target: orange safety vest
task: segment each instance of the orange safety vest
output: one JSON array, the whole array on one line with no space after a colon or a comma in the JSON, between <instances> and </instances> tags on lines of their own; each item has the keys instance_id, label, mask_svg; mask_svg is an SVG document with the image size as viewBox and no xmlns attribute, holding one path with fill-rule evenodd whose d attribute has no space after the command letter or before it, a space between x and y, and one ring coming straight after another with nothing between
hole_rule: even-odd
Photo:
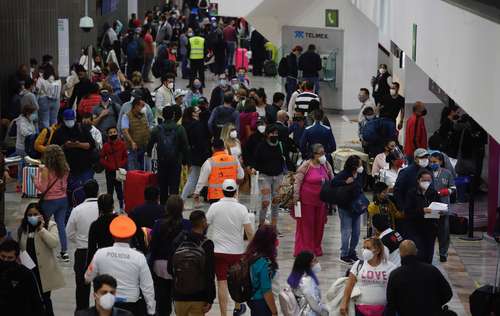
<instances>
[{"instance_id":1,"label":"orange safety vest","mask_svg":"<svg viewBox=\"0 0 500 316\"><path fill-rule=\"evenodd\" d=\"M220 199L224 197L222 190L222 184L224 180L229 179L233 179L236 181L237 177L238 167L238 161L231 155L223 151L219 151L214 153L210 159L211 169L211 173L208 179L208 199L213 200Z\"/></svg>"}]
</instances>

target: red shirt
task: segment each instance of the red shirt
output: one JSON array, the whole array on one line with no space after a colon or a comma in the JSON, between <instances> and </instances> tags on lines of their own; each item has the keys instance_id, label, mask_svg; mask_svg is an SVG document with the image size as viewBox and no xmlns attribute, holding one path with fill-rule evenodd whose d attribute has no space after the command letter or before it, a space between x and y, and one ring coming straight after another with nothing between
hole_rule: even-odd
<instances>
[{"instance_id":1,"label":"red shirt","mask_svg":"<svg viewBox=\"0 0 500 316\"><path fill-rule=\"evenodd\" d=\"M413 157L414 151L418 148L422 148L427 149L427 135L424 117L417 117L414 112L411 117L407 121L405 135L404 153L407 156Z\"/></svg>"},{"instance_id":2,"label":"red shirt","mask_svg":"<svg viewBox=\"0 0 500 316\"><path fill-rule=\"evenodd\" d=\"M223 29L223 33L224 41L228 42L228 41L232 42L236 42L237 41L237 37L236 30L233 26L229 25Z\"/></svg>"},{"instance_id":3,"label":"red shirt","mask_svg":"<svg viewBox=\"0 0 500 316\"><path fill-rule=\"evenodd\" d=\"M148 33L147 32L144 36L144 44L145 42L144 53L146 55L154 55L154 52L153 39L152 35Z\"/></svg>"},{"instance_id":4,"label":"red shirt","mask_svg":"<svg viewBox=\"0 0 500 316\"><path fill-rule=\"evenodd\" d=\"M92 115L94 107L100 104L101 100L101 96L99 94L95 93L87 96L80 101L77 111L79 116L81 116L85 113L91 113Z\"/></svg>"},{"instance_id":5,"label":"red shirt","mask_svg":"<svg viewBox=\"0 0 500 316\"><path fill-rule=\"evenodd\" d=\"M108 171L115 171L119 168L124 168L127 163L127 148L125 142L119 139L114 142L109 141L104 144L102 149L99 155L100 157L100 162L103 167Z\"/></svg>"}]
</instances>

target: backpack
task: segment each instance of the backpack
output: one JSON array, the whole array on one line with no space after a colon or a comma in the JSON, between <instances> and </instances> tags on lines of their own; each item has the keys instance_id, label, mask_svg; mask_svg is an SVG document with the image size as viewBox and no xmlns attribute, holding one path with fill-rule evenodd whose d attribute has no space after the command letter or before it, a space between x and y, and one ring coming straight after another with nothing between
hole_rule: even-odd
<instances>
[{"instance_id":1,"label":"backpack","mask_svg":"<svg viewBox=\"0 0 500 316\"><path fill-rule=\"evenodd\" d=\"M278 73L280 77L287 77L288 75L288 66L287 57L282 57L279 63L278 68Z\"/></svg>"},{"instance_id":2,"label":"backpack","mask_svg":"<svg viewBox=\"0 0 500 316\"><path fill-rule=\"evenodd\" d=\"M250 262L244 258L241 258L239 262L229 267L227 277L227 282L229 293L232 299L237 303L242 303L246 302L250 300L253 294L253 288L251 280L250 271L250 267L252 262Z\"/></svg>"},{"instance_id":3,"label":"backpack","mask_svg":"<svg viewBox=\"0 0 500 316\"><path fill-rule=\"evenodd\" d=\"M159 127L159 136L157 148L158 160L163 161L171 162L176 161L177 157L177 127L168 129L161 125Z\"/></svg>"},{"instance_id":4,"label":"backpack","mask_svg":"<svg viewBox=\"0 0 500 316\"><path fill-rule=\"evenodd\" d=\"M289 286L285 286L280 292L279 295L279 301L281 309L282 312L284 316L294 316L298 315L299 311L299 306L296 298L293 292Z\"/></svg>"},{"instance_id":5,"label":"backpack","mask_svg":"<svg viewBox=\"0 0 500 316\"><path fill-rule=\"evenodd\" d=\"M191 295L203 291L206 287L206 259L205 252L202 246L209 239L206 239L200 244L190 241L183 241L175 251L172 257L173 274L174 288L175 292L184 295Z\"/></svg>"},{"instance_id":6,"label":"backpack","mask_svg":"<svg viewBox=\"0 0 500 316\"><path fill-rule=\"evenodd\" d=\"M37 133L33 133L35 134L27 135L25 138L24 145L25 143L25 151L28 156L32 158L37 159L41 157L41 154L37 151L35 149L35 142L38 137L39 134Z\"/></svg>"},{"instance_id":7,"label":"backpack","mask_svg":"<svg viewBox=\"0 0 500 316\"><path fill-rule=\"evenodd\" d=\"M230 123L232 122L233 118L233 114L235 110L234 108L225 107L220 105L218 110L217 108L217 115L215 121L216 126L220 128L222 128L225 124Z\"/></svg>"},{"instance_id":8,"label":"backpack","mask_svg":"<svg viewBox=\"0 0 500 316\"><path fill-rule=\"evenodd\" d=\"M139 58L139 43L138 39L134 38L127 44L127 58L130 60Z\"/></svg>"},{"instance_id":9,"label":"backpack","mask_svg":"<svg viewBox=\"0 0 500 316\"><path fill-rule=\"evenodd\" d=\"M271 60L267 60L264 64L264 70L265 76L272 77L276 76L278 74L278 70L275 62Z\"/></svg>"}]
</instances>

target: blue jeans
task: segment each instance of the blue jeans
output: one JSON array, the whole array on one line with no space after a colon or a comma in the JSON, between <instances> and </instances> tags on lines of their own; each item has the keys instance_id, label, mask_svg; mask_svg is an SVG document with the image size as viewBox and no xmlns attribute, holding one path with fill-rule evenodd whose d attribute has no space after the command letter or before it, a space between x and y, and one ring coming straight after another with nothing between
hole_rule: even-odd
<instances>
[{"instance_id":1,"label":"blue jeans","mask_svg":"<svg viewBox=\"0 0 500 316\"><path fill-rule=\"evenodd\" d=\"M188 178L184 186L181 196L182 199L185 200L194 192L200 174L201 168L200 166L191 166L190 172L189 173Z\"/></svg>"},{"instance_id":2,"label":"blue jeans","mask_svg":"<svg viewBox=\"0 0 500 316\"><path fill-rule=\"evenodd\" d=\"M49 219L54 214L54 218L57 225L59 237L61 245L61 252L67 252L67 241L65 229L65 221L68 208L68 202L67 198L59 198L61 199L47 200L43 200L41 206L45 213Z\"/></svg>"},{"instance_id":3,"label":"blue jeans","mask_svg":"<svg viewBox=\"0 0 500 316\"><path fill-rule=\"evenodd\" d=\"M229 66L234 65L234 56L236 48L236 42L235 42L230 41L226 42L226 68Z\"/></svg>"},{"instance_id":4,"label":"blue jeans","mask_svg":"<svg viewBox=\"0 0 500 316\"><path fill-rule=\"evenodd\" d=\"M190 74L190 71L188 66L188 62L187 55L181 55L181 66L182 78L189 78Z\"/></svg>"},{"instance_id":5,"label":"blue jeans","mask_svg":"<svg viewBox=\"0 0 500 316\"><path fill-rule=\"evenodd\" d=\"M258 300L252 300L247 302L250 308L251 312L251 316L272 316L272 313L264 299L260 299Z\"/></svg>"},{"instance_id":6,"label":"blue jeans","mask_svg":"<svg viewBox=\"0 0 500 316\"><path fill-rule=\"evenodd\" d=\"M320 90L320 81L319 77L303 77L303 81L308 81L314 83L314 93L318 94L319 96Z\"/></svg>"},{"instance_id":7,"label":"blue jeans","mask_svg":"<svg viewBox=\"0 0 500 316\"><path fill-rule=\"evenodd\" d=\"M128 153L128 170L144 170L144 160L145 150L140 148L136 150L129 150Z\"/></svg>"},{"instance_id":8,"label":"blue jeans","mask_svg":"<svg viewBox=\"0 0 500 316\"><path fill-rule=\"evenodd\" d=\"M57 123L57 115L59 110L60 104L58 99L53 99L46 96L38 98L39 108L38 115L39 129L45 128Z\"/></svg>"},{"instance_id":9,"label":"blue jeans","mask_svg":"<svg viewBox=\"0 0 500 316\"><path fill-rule=\"evenodd\" d=\"M340 208L338 208L339 213L341 229L341 257L352 256L356 254L356 248L358 244L360 235L360 215L354 215L352 211Z\"/></svg>"},{"instance_id":10,"label":"blue jeans","mask_svg":"<svg viewBox=\"0 0 500 316\"><path fill-rule=\"evenodd\" d=\"M70 172L68 178L68 182L67 189L69 202L68 203L70 207L68 207L69 212L67 212L66 221L69 217L71 209L76 206L83 202L85 198L85 194L83 190L83 187L86 182L94 177L94 172L91 168L82 172L75 174Z\"/></svg>"}]
</instances>

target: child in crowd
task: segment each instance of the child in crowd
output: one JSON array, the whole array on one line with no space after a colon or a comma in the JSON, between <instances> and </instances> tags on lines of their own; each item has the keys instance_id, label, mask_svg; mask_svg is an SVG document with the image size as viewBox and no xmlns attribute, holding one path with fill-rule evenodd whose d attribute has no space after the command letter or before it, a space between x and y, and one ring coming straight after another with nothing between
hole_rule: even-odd
<instances>
[{"instance_id":1,"label":"child in crowd","mask_svg":"<svg viewBox=\"0 0 500 316\"><path fill-rule=\"evenodd\" d=\"M125 142L118 138L118 131L116 127L110 127L107 131L107 141L104 145L100 153L100 163L105 169L107 192L108 194L113 195L113 191L115 190L119 204L122 210L124 205L123 191L121 182L116 179L116 173L119 168L125 168L127 164L127 150Z\"/></svg>"}]
</instances>

